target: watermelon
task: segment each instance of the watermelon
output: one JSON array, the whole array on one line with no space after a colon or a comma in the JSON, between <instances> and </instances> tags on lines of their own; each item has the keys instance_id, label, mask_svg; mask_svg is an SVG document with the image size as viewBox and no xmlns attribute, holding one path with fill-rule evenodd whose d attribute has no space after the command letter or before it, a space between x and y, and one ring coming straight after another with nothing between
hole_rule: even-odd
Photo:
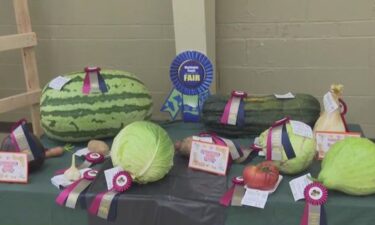
<instances>
[{"instance_id":1,"label":"watermelon","mask_svg":"<svg viewBox=\"0 0 375 225\"><path fill-rule=\"evenodd\" d=\"M115 136L121 129L132 122L151 118L152 108L152 100L150 95L144 84L134 75L125 71L103 70L100 73L105 81L108 91L104 93L91 93L87 95L82 93L83 80L85 76L85 72L75 72L64 76L71 79L60 91L50 88L47 83L43 90L40 103L41 117L41 125L46 135L52 139L67 142L73 142L86 141L92 139L111 137Z\"/></svg>"},{"instance_id":2,"label":"watermelon","mask_svg":"<svg viewBox=\"0 0 375 225\"><path fill-rule=\"evenodd\" d=\"M288 116L294 120L297 120L305 123L313 127L320 114L320 102L314 97L307 94L294 94L296 98L290 99L277 99L274 95L262 96L249 96L244 99L245 123L243 127L235 126L233 125L221 124L220 120L229 97L230 96L216 95L210 96L205 102L202 111L202 121L206 126L209 131L212 131L222 135L233 136L254 135L258 135L262 132L267 129L276 121Z\"/></svg>"}]
</instances>

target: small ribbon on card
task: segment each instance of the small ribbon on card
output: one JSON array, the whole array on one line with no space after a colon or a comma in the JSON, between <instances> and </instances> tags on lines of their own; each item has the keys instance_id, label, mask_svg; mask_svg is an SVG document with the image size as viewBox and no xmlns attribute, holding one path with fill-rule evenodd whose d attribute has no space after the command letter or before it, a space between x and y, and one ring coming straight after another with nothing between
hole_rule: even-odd
<instances>
[{"instance_id":1,"label":"small ribbon on card","mask_svg":"<svg viewBox=\"0 0 375 225\"><path fill-rule=\"evenodd\" d=\"M291 159L296 157L295 152L291 143L290 140L287 130L286 125L289 121L289 117L286 117L282 119L278 121L277 121L269 128L267 137L266 158L268 160L282 160L282 154L284 151L288 159Z\"/></svg>"},{"instance_id":2,"label":"small ribbon on card","mask_svg":"<svg viewBox=\"0 0 375 225\"><path fill-rule=\"evenodd\" d=\"M126 191L131 187L133 180L129 173L125 171L121 171L116 174L113 178L112 183L113 181L113 187L111 190L102 192L97 195L91 204L89 211L90 214L98 216L98 217L112 221L116 218L117 212L117 199L119 194Z\"/></svg>"},{"instance_id":3,"label":"small ribbon on card","mask_svg":"<svg viewBox=\"0 0 375 225\"><path fill-rule=\"evenodd\" d=\"M305 187L304 194L306 201L304 212L300 225L325 225L327 224L326 213L324 208L324 204L326 203L328 196L328 192L326 188L321 184L317 182L313 182Z\"/></svg>"},{"instance_id":4,"label":"small ribbon on card","mask_svg":"<svg viewBox=\"0 0 375 225\"><path fill-rule=\"evenodd\" d=\"M243 156L244 154L239 144L235 141L230 140L219 136L215 133L210 132L210 133L203 132L198 135L201 137L211 137L214 144L220 145L222 146L226 146L229 148L231 160L235 160Z\"/></svg>"},{"instance_id":5,"label":"small ribbon on card","mask_svg":"<svg viewBox=\"0 0 375 225\"><path fill-rule=\"evenodd\" d=\"M108 91L107 88L106 84L101 74L100 73L100 67L86 67L85 70L85 76L82 89L82 92L87 95L91 93L104 93Z\"/></svg>"},{"instance_id":6,"label":"small ribbon on card","mask_svg":"<svg viewBox=\"0 0 375 225\"><path fill-rule=\"evenodd\" d=\"M60 193L56 199L56 203L59 205L64 206L64 205L69 208L76 208L76 205L80 198L82 194L90 185L96 176L98 172L97 170L88 170L83 174L83 178L80 179L76 181L70 185Z\"/></svg>"},{"instance_id":7,"label":"small ribbon on card","mask_svg":"<svg viewBox=\"0 0 375 225\"><path fill-rule=\"evenodd\" d=\"M232 200L232 199L236 185L243 186L244 184L244 180L242 176L238 176L233 178L232 179L232 185L228 190L220 199L220 204L225 206L229 206Z\"/></svg>"},{"instance_id":8,"label":"small ribbon on card","mask_svg":"<svg viewBox=\"0 0 375 225\"><path fill-rule=\"evenodd\" d=\"M247 93L242 91L232 91L231 96L226 105L220 121L222 124L226 124L231 125L242 127L245 123L245 116L244 103L243 99L247 97Z\"/></svg>"}]
</instances>

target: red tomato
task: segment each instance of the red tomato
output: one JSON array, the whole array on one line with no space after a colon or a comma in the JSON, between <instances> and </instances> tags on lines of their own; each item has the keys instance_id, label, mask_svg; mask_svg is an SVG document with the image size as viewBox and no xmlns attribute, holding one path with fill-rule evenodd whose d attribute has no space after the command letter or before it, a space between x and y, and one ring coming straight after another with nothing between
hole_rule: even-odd
<instances>
[{"instance_id":1,"label":"red tomato","mask_svg":"<svg viewBox=\"0 0 375 225\"><path fill-rule=\"evenodd\" d=\"M244 168L243 173L244 182L248 187L256 189L265 190L269 190L273 188L277 182L279 176L279 172L277 168L272 162L273 161L266 161L254 166L256 165L251 165Z\"/></svg>"}]
</instances>

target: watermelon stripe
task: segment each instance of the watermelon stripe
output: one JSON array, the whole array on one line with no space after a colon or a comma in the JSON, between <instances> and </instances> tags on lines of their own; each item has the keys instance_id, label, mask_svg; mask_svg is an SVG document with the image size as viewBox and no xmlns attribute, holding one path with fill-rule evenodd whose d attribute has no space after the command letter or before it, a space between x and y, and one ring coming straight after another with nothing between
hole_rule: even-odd
<instances>
[{"instance_id":1,"label":"watermelon stripe","mask_svg":"<svg viewBox=\"0 0 375 225\"><path fill-rule=\"evenodd\" d=\"M115 100L125 99L136 98L146 98L151 100L151 96L149 94L145 93L120 92L122 93L107 95L105 94L88 96L80 95L74 97L66 98L51 98L47 96L43 101L41 104L42 106L46 105L47 106L59 106L63 105L82 104L82 103L89 104L93 104L97 102L104 102Z\"/></svg>"},{"instance_id":2,"label":"watermelon stripe","mask_svg":"<svg viewBox=\"0 0 375 225\"><path fill-rule=\"evenodd\" d=\"M135 81L141 84L145 84L142 82L138 79L132 76L126 75L116 75L104 73L100 73L106 82L107 80L120 79L127 79ZM70 80L69 84L73 83L77 83L78 82L83 83L83 80L85 76L83 73L81 76L78 75Z\"/></svg>"},{"instance_id":3,"label":"watermelon stripe","mask_svg":"<svg viewBox=\"0 0 375 225\"><path fill-rule=\"evenodd\" d=\"M82 117L82 115L97 114L103 113L108 115L114 112L133 113L131 112L144 110L148 111L152 105L152 104L153 103L141 106L134 105L116 106L109 105L109 107L107 108L99 108L94 110L88 109L79 109L67 111L61 110L57 110L50 112L43 111L41 112L41 116L55 116L70 117L75 118Z\"/></svg>"}]
</instances>

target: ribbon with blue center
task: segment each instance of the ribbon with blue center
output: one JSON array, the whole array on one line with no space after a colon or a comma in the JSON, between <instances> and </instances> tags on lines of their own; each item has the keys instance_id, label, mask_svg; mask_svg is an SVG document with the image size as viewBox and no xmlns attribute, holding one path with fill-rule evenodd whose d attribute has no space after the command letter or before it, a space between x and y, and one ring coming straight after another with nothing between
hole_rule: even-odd
<instances>
[{"instance_id":1,"label":"ribbon with blue center","mask_svg":"<svg viewBox=\"0 0 375 225\"><path fill-rule=\"evenodd\" d=\"M291 143L290 140L287 130L286 125L289 121L290 119L287 117L283 119L278 121L277 121L269 128L268 133L267 139L266 158L267 160L281 160L282 158L282 152L284 151L288 159L291 159L296 157L295 152ZM275 153L276 154L280 154L278 159L276 159Z\"/></svg>"},{"instance_id":2,"label":"ribbon with blue center","mask_svg":"<svg viewBox=\"0 0 375 225\"><path fill-rule=\"evenodd\" d=\"M243 99L247 97L247 93L242 91L232 91L231 96L231 97L226 104L223 114L222 114L220 122L223 124L233 125L236 126L241 127L245 125L245 118L244 101Z\"/></svg>"},{"instance_id":3,"label":"ribbon with blue center","mask_svg":"<svg viewBox=\"0 0 375 225\"><path fill-rule=\"evenodd\" d=\"M184 122L199 122L201 110L204 102L210 94L208 90L213 78L213 67L208 57L201 53L196 51L187 51L178 54L171 64L170 69L170 78L174 86L172 90L163 105L160 111L169 113L173 121L181 110Z\"/></svg>"},{"instance_id":4,"label":"ribbon with blue center","mask_svg":"<svg viewBox=\"0 0 375 225\"><path fill-rule=\"evenodd\" d=\"M104 93L108 91L106 84L104 80L104 79L100 73L100 67L85 67L85 75L83 83L82 92L86 95L90 94L91 93Z\"/></svg>"},{"instance_id":5,"label":"ribbon with blue center","mask_svg":"<svg viewBox=\"0 0 375 225\"><path fill-rule=\"evenodd\" d=\"M26 124L28 122L24 119L22 119L14 124L12 128L10 134L11 140L16 149L14 150L19 151L27 151L27 155L28 163L36 158L40 158L43 157L44 153L44 149L39 149L30 134L30 132Z\"/></svg>"},{"instance_id":6,"label":"ribbon with blue center","mask_svg":"<svg viewBox=\"0 0 375 225\"><path fill-rule=\"evenodd\" d=\"M321 184L317 182L315 182L306 186L304 191L304 195L306 202L303 217L302 217L300 225L325 225L327 224L326 213L324 208L324 204L326 203L328 196L328 192L326 188Z\"/></svg>"}]
</instances>

